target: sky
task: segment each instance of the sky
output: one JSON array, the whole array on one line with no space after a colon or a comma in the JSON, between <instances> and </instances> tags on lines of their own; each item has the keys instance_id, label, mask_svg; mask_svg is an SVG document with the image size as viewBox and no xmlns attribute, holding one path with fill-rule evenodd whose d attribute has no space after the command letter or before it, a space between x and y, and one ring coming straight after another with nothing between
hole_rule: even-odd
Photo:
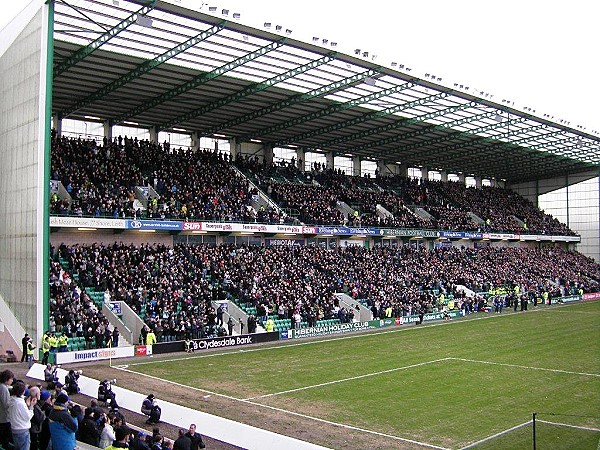
<instances>
[{"instance_id":1,"label":"sky","mask_svg":"<svg viewBox=\"0 0 600 450\"><path fill-rule=\"evenodd\" d=\"M376 63L386 65L394 61L412 68L411 75L422 76L427 72L442 78L441 84L452 86L456 83L495 95L493 99L499 103L504 99L514 100L516 108L531 107L540 117L545 113L570 121L572 126L581 125L600 132L600 87L598 81L600 60L597 56L597 45L600 41L600 27L597 23L600 12L600 0L573 0L568 2L553 0L507 0L494 2L478 0L374 0L370 1L332 0L169 0L173 3L207 12L209 6L217 6L217 15L224 9L242 14L238 22L261 28L266 21L292 31L291 37L310 42L313 36L337 42L336 50L353 55L356 48L377 55ZM28 4L28 0L3 1L3 13L0 18L0 28Z\"/></svg>"}]
</instances>

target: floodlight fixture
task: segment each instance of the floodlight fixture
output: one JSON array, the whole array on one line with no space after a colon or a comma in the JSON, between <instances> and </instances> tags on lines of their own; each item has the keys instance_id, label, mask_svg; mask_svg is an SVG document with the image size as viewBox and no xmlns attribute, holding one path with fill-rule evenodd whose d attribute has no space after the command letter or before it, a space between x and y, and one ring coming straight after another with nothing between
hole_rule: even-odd
<instances>
[{"instance_id":1,"label":"floodlight fixture","mask_svg":"<svg viewBox=\"0 0 600 450\"><path fill-rule=\"evenodd\" d=\"M322 42L325 46L329 41L329 40L324 38L323 40L322 38Z\"/></svg>"},{"instance_id":2,"label":"floodlight fixture","mask_svg":"<svg viewBox=\"0 0 600 450\"><path fill-rule=\"evenodd\" d=\"M392 67L396 67L398 65L397 62L392 62L391 65Z\"/></svg>"},{"instance_id":3,"label":"floodlight fixture","mask_svg":"<svg viewBox=\"0 0 600 450\"><path fill-rule=\"evenodd\" d=\"M285 33L288 35L292 34L292 30L291 29L287 29L286 28Z\"/></svg>"},{"instance_id":4,"label":"floodlight fixture","mask_svg":"<svg viewBox=\"0 0 600 450\"><path fill-rule=\"evenodd\" d=\"M366 51L362 53L362 56L366 58L367 57L369 56L369 52L367 51Z\"/></svg>"},{"instance_id":5,"label":"floodlight fixture","mask_svg":"<svg viewBox=\"0 0 600 450\"><path fill-rule=\"evenodd\" d=\"M229 10L227 9L222 9L221 14L224 16L228 16L229 12Z\"/></svg>"},{"instance_id":6,"label":"floodlight fixture","mask_svg":"<svg viewBox=\"0 0 600 450\"><path fill-rule=\"evenodd\" d=\"M217 8L218 7L213 6L210 6L209 8L209 12L216 12Z\"/></svg>"},{"instance_id":7,"label":"floodlight fixture","mask_svg":"<svg viewBox=\"0 0 600 450\"><path fill-rule=\"evenodd\" d=\"M331 42L330 45L332 47L337 47L338 43L337 45L337 42Z\"/></svg>"},{"instance_id":8,"label":"floodlight fixture","mask_svg":"<svg viewBox=\"0 0 600 450\"><path fill-rule=\"evenodd\" d=\"M278 32L282 30L282 26L280 25L276 25L275 29L277 30L275 31L279 31Z\"/></svg>"},{"instance_id":9,"label":"floodlight fixture","mask_svg":"<svg viewBox=\"0 0 600 450\"><path fill-rule=\"evenodd\" d=\"M361 49L355 49L354 51L355 55L359 55L361 53Z\"/></svg>"},{"instance_id":10,"label":"floodlight fixture","mask_svg":"<svg viewBox=\"0 0 600 450\"><path fill-rule=\"evenodd\" d=\"M370 86L375 86L376 84L376 80L374 78L370 77L366 77L364 80L364 83Z\"/></svg>"},{"instance_id":11,"label":"floodlight fixture","mask_svg":"<svg viewBox=\"0 0 600 450\"><path fill-rule=\"evenodd\" d=\"M319 37L313 36L312 39L313 42L317 42L319 41Z\"/></svg>"},{"instance_id":12,"label":"floodlight fixture","mask_svg":"<svg viewBox=\"0 0 600 450\"><path fill-rule=\"evenodd\" d=\"M272 26L271 22L265 22L264 24L264 28L271 28L271 24Z\"/></svg>"},{"instance_id":13,"label":"floodlight fixture","mask_svg":"<svg viewBox=\"0 0 600 450\"><path fill-rule=\"evenodd\" d=\"M241 15L240 13L234 13L233 16L234 19L240 19Z\"/></svg>"},{"instance_id":14,"label":"floodlight fixture","mask_svg":"<svg viewBox=\"0 0 600 450\"><path fill-rule=\"evenodd\" d=\"M136 24L143 27L151 28L153 23L152 19L146 16L143 16L141 15L136 18Z\"/></svg>"}]
</instances>

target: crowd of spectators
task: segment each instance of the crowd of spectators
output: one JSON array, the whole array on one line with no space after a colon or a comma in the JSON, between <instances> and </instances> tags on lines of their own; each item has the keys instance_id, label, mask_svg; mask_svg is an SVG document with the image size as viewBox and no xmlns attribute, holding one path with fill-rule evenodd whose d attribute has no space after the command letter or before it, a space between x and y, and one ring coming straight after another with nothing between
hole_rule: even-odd
<instances>
[{"instance_id":1,"label":"crowd of spectators","mask_svg":"<svg viewBox=\"0 0 600 450\"><path fill-rule=\"evenodd\" d=\"M509 190L495 187L468 188L462 183L421 180L400 176L353 177L318 164L309 172L298 170L296 161L267 164L255 157L241 156L234 163L280 206L260 208L256 202L258 192L251 188L247 179L236 171L229 155L210 150L171 149L167 142L161 145L150 141L118 137L111 141L105 139L101 145L95 141L61 137L53 133L51 160L52 179L61 181L72 200L61 198L56 192L51 195L51 214L125 218L141 217L183 220L231 221L278 223L290 222L291 218L280 210L294 211L297 220L310 225L356 225L401 228L422 228L433 229L574 235L566 226L537 208L529 201ZM136 202L136 186L151 186L158 195L151 195L143 202ZM344 211L341 201L358 211L358 215ZM419 214L416 208L422 208L431 215ZM377 204L388 211L378 211ZM479 224L470 213L480 218Z\"/></svg>"},{"instance_id":2,"label":"crowd of spectators","mask_svg":"<svg viewBox=\"0 0 600 450\"><path fill-rule=\"evenodd\" d=\"M50 209L52 214L122 218L138 218L142 217L180 220L253 221L257 218L257 211L250 205L254 192L249 188L247 180L238 174L229 162L229 157L215 151L207 150L171 149L166 143L162 145L148 141L118 137L111 141L105 139L102 145L91 139L87 140L63 137L53 134L52 141L51 166L52 179L61 181L71 198L71 202L55 193L51 197ZM137 186L143 187L152 186L158 196L149 195L146 206L135 202ZM260 217L269 220L269 215Z\"/></svg>"},{"instance_id":3,"label":"crowd of spectators","mask_svg":"<svg viewBox=\"0 0 600 450\"><path fill-rule=\"evenodd\" d=\"M327 249L317 246L259 246L209 245L168 247L161 245L145 245L137 246L115 243L111 245L90 245L60 246L61 253L84 286L110 292L111 299L124 301L140 314L159 341L212 335L217 325L217 313L210 302L221 299L232 298L256 306L260 316L282 313L289 318L298 313L304 322L339 317L340 304L334 293L345 292L353 297L406 314L421 308L429 310L436 306L432 292L461 295L455 287L460 284L474 291L486 291L495 286L519 286L522 292L548 292L550 296L558 296L570 290L598 291L599 287L600 266L580 254L559 249L489 248L474 249L453 247L430 250L414 249L407 246L374 248L350 247Z\"/></svg>"},{"instance_id":4,"label":"crowd of spectators","mask_svg":"<svg viewBox=\"0 0 600 450\"><path fill-rule=\"evenodd\" d=\"M556 219L540 210L531 202L508 189L493 187L467 188L463 183L423 180L396 175L392 176L361 177L345 175L341 170L328 169L320 165L307 172L298 171L295 161L289 163L267 164L256 159L242 156L236 160L236 165L255 181L270 196L284 208L295 208L300 212L299 220L308 224L356 225L401 228L419 228L449 230L484 231L570 235L574 234L570 229ZM358 217L343 214L339 202L343 202L358 212ZM416 208L421 208L431 216L416 213ZM382 206L387 212L377 210L377 205Z\"/></svg>"},{"instance_id":5,"label":"crowd of spectators","mask_svg":"<svg viewBox=\"0 0 600 450\"><path fill-rule=\"evenodd\" d=\"M163 434L158 426L153 427L151 432L137 431L129 426L125 417L118 407L102 407L96 399L92 399L88 407L73 402L64 386L59 382L54 368L48 365L51 376L46 378L46 388L40 383L33 385L26 385L24 381L16 379L15 374L9 369L0 371L0 448L19 450L45 450L49 448L56 450L72 450L79 447L78 443L83 443L89 447L112 450L121 448L139 450L158 450L181 449L198 450L206 447L202 435L198 432L195 424L191 424L187 430L179 429L177 440L170 439Z\"/></svg>"},{"instance_id":6,"label":"crowd of spectators","mask_svg":"<svg viewBox=\"0 0 600 450\"><path fill-rule=\"evenodd\" d=\"M88 344L94 343L95 348L102 348L112 337L112 330L107 318L102 313L87 294L64 268L56 261L50 260L50 328L49 332L63 334L70 337L84 337Z\"/></svg>"}]
</instances>

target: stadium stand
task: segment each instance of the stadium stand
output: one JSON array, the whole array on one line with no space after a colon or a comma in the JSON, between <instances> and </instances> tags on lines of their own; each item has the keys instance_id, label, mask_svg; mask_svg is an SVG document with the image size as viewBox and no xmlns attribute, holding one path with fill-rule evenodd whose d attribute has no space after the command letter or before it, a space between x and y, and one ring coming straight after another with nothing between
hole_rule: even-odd
<instances>
[{"instance_id":1,"label":"stadium stand","mask_svg":"<svg viewBox=\"0 0 600 450\"><path fill-rule=\"evenodd\" d=\"M123 218L141 217L186 220L201 220L279 223L283 218L275 209L252 208L251 199L257 192L250 188L247 180L233 169L229 156L209 150L196 151L175 149L147 141L119 137L100 146L96 141L53 136L52 179L60 180L71 197L71 203L55 194L51 198L52 214ZM236 164L285 211L296 210L298 220L306 224L351 225L452 230L478 230L508 232L530 232L544 234L575 235L564 224L539 210L530 202L508 190L494 187L470 188L458 183L446 183L416 180L398 176L370 178L348 176L329 168L303 173L290 164L266 166L248 158L239 158ZM134 208L136 186L152 185L160 200L147 199L145 208ZM358 215L344 214L338 206L341 201L349 205ZM423 207L432 217L431 221L414 213L415 207ZM383 216L377 212L377 205L384 207L391 215ZM484 227L476 224L469 213L477 216L485 223Z\"/></svg>"},{"instance_id":2,"label":"stadium stand","mask_svg":"<svg viewBox=\"0 0 600 450\"><path fill-rule=\"evenodd\" d=\"M108 289L112 299L126 301L155 332L160 342L217 334L216 313L210 302L221 299L230 299L261 320L274 319L277 330L292 328L294 313L300 313L302 327L328 323L323 321L347 322L353 319L353 311L341 307L334 293L343 291L372 309L376 317L384 317L385 309L392 308L394 318L424 309L428 312L440 307L439 294L456 301L456 307L477 310L477 300L468 299L455 286L462 285L476 292L488 292L501 286L510 292L515 286L532 297L541 297L544 292L553 297L575 293L580 289L585 293L599 290L600 266L580 254L559 249L490 248L474 249L454 247L429 250L400 247L377 247L371 250L360 247L326 249L319 246L288 247L180 245L171 248L161 245L145 245L137 246L115 243L111 245L62 245L58 250L60 258L86 291L101 294ZM53 308L54 322L84 335L91 328L97 335L104 324L101 320L88 326L89 314L94 308L86 294L78 295L79 288L66 281L58 284L57 305L70 307L74 323L65 324L60 312ZM53 280L68 279L59 264L53 263Z\"/></svg>"}]
</instances>

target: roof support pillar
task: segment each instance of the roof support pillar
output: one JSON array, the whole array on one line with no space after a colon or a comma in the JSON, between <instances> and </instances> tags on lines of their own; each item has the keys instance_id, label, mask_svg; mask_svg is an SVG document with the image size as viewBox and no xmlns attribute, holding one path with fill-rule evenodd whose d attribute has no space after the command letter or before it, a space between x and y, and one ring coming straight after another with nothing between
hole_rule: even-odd
<instances>
[{"instance_id":1,"label":"roof support pillar","mask_svg":"<svg viewBox=\"0 0 600 450\"><path fill-rule=\"evenodd\" d=\"M152 142L159 143L158 140L158 131L157 127L152 126L149 130L150 140Z\"/></svg>"},{"instance_id":2,"label":"roof support pillar","mask_svg":"<svg viewBox=\"0 0 600 450\"><path fill-rule=\"evenodd\" d=\"M456 175L458 175L458 182L464 185L465 185L465 177L464 173L460 173Z\"/></svg>"},{"instance_id":3,"label":"roof support pillar","mask_svg":"<svg viewBox=\"0 0 600 450\"><path fill-rule=\"evenodd\" d=\"M262 151L265 164L268 165L273 164L274 153L273 150L273 145L269 143L264 143L263 146Z\"/></svg>"},{"instance_id":4,"label":"roof support pillar","mask_svg":"<svg viewBox=\"0 0 600 450\"><path fill-rule=\"evenodd\" d=\"M200 141L202 136L197 132L193 132L191 136L192 140L192 148L194 151L198 151L200 148Z\"/></svg>"},{"instance_id":5,"label":"roof support pillar","mask_svg":"<svg viewBox=\"0 0 600 450\"><path fill-rule=\"evenodd\" d=\"M326 153L326 168L328 169L332 169L332 171L335 167L334 157L334 153L333 152L330 152Z\"/></svg>"},{"instance_id":6,"label":"roof support pillar","mask_svg":"<svg viewBox=\"0 0 600 450\"><path fill-rule=\"evenodd\" d=\"M356 176L360 177L361 175L361 158L359 155L355 155L352 159L353 165L353 175Z\"/></svg>"},{"instance_id":7,"label":"roof support pillar","mask_svg":"<svg viewBox=\"0 0 600 450\"><path fill-rule=\"evenodd\" d=\"M479 176L474 176L475 182L475 187L477 188L481 188L482 186L482 178Z\"/></svg>"},{"instance_id":8,"label":"roof support pillar","mask_svg":"<svg viewBox=\"0 0 600 450\"><path fill-rule=\"evenodd\" d=\"M299 147L296 151L296 162L298 170L302 172L305 172L305 150L300 148Z\"/></svg>"},{"instance_id":9,"label":"roof support pillar","mask_svg":"<svg viewBox=\"0 0 600 450\"><path fill-rule=\"evenodd\" d=\"M423 181L428 181L429 179L429 171L428 167L424 166L421 169L421 176Z\"/></svg>"},{"instance_id":10,"label":"roof support pillar","mask_svg":"<svg viewBox=\"0 0 600 450\"><path fill-rule=\"evenodd\" d=\"M52 121L53 127L59 137L62 135L62 121L61 117L57 114L53 114L52 117Z\"/></svg>"},{"instance_id":11,"label":"roof support pillar","mask_svg":"<svg viewBox=\"0 0 600 450\"><path fill-rule=\"evenodd\" d=\"M103 135L109 143L110 142L112 141L112 128L111 124L109 120L105 120L104 122L103 120Z\"/></svg>"},{"instance_id":12,"label":"roof support pillar","mask_svg":"<svg viewBox=\"0 0 600 450\"><path fill-rule=\"evenodd\" d=\"M236 161L237 157L241 154L241 144L237 138L233 137L229 139L230 148L230 152L232 160L232 161Z\"/></svg>"},{"instance_id":13,"label":"roof support pillar","mask_svg":"<svg viewBox=\"0 0 600 450\"><path fill-rule=\"evenodd\" d=\"M447 182L448 180L448 174L446 170L441 170L439 171L440 175L440 181L443 182Z\"/></svg>"}]
</instances>

